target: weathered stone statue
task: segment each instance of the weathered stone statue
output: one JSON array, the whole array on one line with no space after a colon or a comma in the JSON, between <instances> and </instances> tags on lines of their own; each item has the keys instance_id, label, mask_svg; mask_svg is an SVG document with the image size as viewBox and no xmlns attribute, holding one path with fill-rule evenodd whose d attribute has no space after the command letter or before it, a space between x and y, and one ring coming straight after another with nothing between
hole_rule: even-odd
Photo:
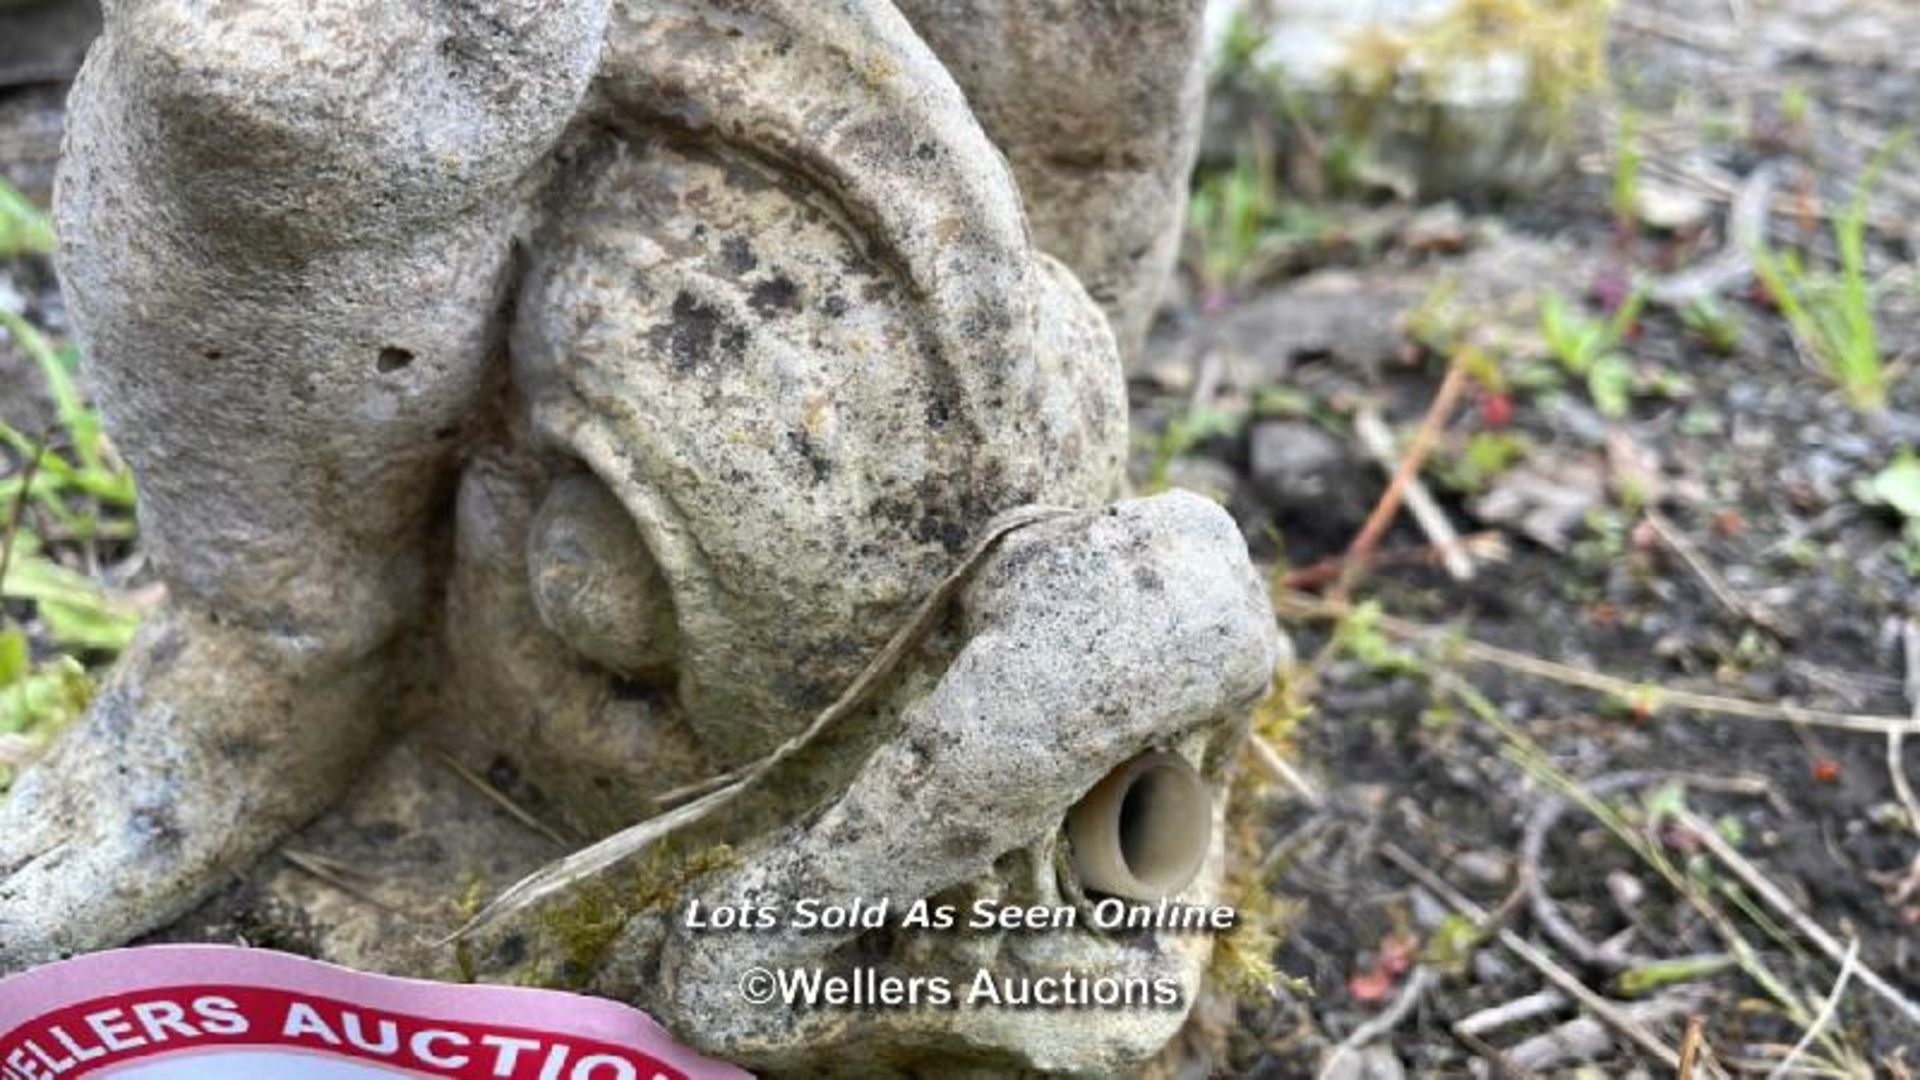
<instances>
[{"instance_id":1,"label":"weathered stone statue","mask_svg":"<svg viewBox=\"0 0 1920 1080\"><path fill-rule=\"evenodd\" d=\"M64 280L117 442L138 472L144 531L171 593L88 717L0 803L0 971L150 935L234 934L367 967L437 976L561 981L638 1003L699 1048L770 1073L1039 1070L1109 1075L1149 1056L1182 1022L1181 1005L1111 1010L785 1010L737 1000L739 969L753 964L879 967L911 974L1074 969L1175 978L1191 1000L1207 938L1151 933L695 932L678 917L682 905L931 897L1077 904L1088 890L1206 900L1219 882L1221 777L1274 664L1276 630L1240 539L1224 512L1190 495L1122 501L1125 401L1114 335L1077 271L1132 341L1170 257L1191 149L1199 5L912 0L904 17L888 0L337 0L309 3L118 0L73 92L70 145L58 198ZM669 792L747 767L809 728L826 722L712 813L449 946L438 940L522 874L678 803Z\"/></svg>"}]
</instances>

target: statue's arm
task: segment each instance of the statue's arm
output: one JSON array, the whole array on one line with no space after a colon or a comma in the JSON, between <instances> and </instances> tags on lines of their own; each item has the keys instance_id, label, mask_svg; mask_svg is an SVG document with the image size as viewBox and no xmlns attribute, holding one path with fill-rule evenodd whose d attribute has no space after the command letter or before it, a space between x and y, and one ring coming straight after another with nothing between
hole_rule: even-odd
<instances>
[{"instance_id":1,"label":"statue's arm","mask_svg":"<svg viewBox=\"0 0 1920 1080\"><path fill-rule=\"evenodd\" d=\"M336 796L388 717L393 647L433 592L435 532L456 450L482 396L499 385L503 311L519 188L570 119L597 58L606 0L290 4L127 0L109 5L108 24L73 94L67 157L58 192L62 276L113 439L137 473L143 536L168 587L168 603L135 642L88 717L0 805L0 970L111 943L166 922Z\"/></svg>"}]
</instances>

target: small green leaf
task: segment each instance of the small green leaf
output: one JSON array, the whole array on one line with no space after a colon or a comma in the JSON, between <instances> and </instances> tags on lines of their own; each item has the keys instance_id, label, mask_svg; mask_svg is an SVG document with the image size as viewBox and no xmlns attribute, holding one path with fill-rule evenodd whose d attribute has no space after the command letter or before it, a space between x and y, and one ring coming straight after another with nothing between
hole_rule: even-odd
<instances>
[{"instance_id":1,"label":"small green leaf","mask_svg":"<svg viewBox=\"0 0 1920 1080\"><path fill-rule=\"evenodd\" d=\"M1687 810L1685 785L1676 781L1661 785L1648 791L1643 798L1643 805L1649 822L1658 823L1680 816Z\"/></svg>"},{"instance_id":2,"label":"small green leaf","mask_svg":"<svg viewBox=\"0 0 1920 1080\"><path fill-rule=\"evenodd\" d=\"M1868 481L1865 492L1869 500L1890 507L1909 520L1920 519L1920 459L1910 451L1903 451L1886 467Z\"/></svg>"},{"instance_id":3,"label":"small green leaf","mask_svg":"<svg viewBox=\"0 0 1920 1080\"><path fill-rule=\"evenodd\" d=\"M141 617L131 604L87 578L41 557L16 558L4 583L0 583L0 595L8 599L33 601L55 642L64 647L111 652L122 651L131 640Z\"/></svg>"},{"instance_id":4,"label":"small green leaf","mask_svg":"<svg viewBox=\"0 0 1920 1080\"><path fill-rule=\"evenodd\" d=\"M0 258L31 254L36 255L52 254L57 244L52 220L22 193L4 180L0 180Z\"/></svg>"},{"instance_id":5,"label":"small green leaf","mask_svg":"<svg viewBox=\"0 0 1920 1080\"><path fill-rule=\"evenodd\" d=\"M1650 962L1621 972L1616 981L1616 989L1622 995L1628 997L1641 997L1668 986L1697 982L1728 970L1734 966L1733 957L1723 955L1706 955Z\"/></svg>"},{"instance_id":6,"label":"small green leaf","mask_svg":"<svg viewBox=\"0 0 1920 1080\"><path fill-rule=\"evenodd\" d=\"M1594 361L1587 373L1588 389L1596 409L1604 416L1614 420L1624 417L1629 410L1635 373L1632 366L1626 358L1616 353L1608 353Z\"/></svg>"},{"instance_id":7,"label":"small green leaf","mask_svg":"<svg viewBox=\"0 0 1920 1080\"><path fill-rule=\"evenodd\" d=\"M24 631L14 625L0 631L0 689L14 686L28 675L31 665L31 657L29 643Z\"/></svg>"},{"instance_id":8,"label":"small green leaf","mask_svg":"<svg viewBox=\"0 0 1920 1080\"><path fill-rule=\"evenodd\" d=\"M1445 917L1427 940L1422 951L1422 960L1444 974L1459 977L1467 972L1474 953L1486 940L1487 934L1471 920L1456 913Z\"/></svg>"},{"instance_id":9,"label":"small green leaf","mask_svg":"<svg viewBox=\"0 0 1920 1080\"><path fill-rule=\"evenodd\" d=\"M42 665L24 680L0 692L0 733L25 733L31 736L49 736L79 717L87 709L93 694L94 684L84 669L73 658L62 656Z\"/></svg>"}]
</instances>

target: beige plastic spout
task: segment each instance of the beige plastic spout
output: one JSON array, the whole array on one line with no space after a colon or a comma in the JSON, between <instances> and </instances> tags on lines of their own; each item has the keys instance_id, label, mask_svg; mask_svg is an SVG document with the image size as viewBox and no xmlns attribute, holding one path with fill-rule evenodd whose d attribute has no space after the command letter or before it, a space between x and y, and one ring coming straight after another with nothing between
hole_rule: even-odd
<instances>
[{"instance_id":1,"label":"beige plastic spout","mask_svg":"<svg viewBox=\"0 0 1920 1080\"><path fill-rule=\"evenodd\" d=\"M1183 756L1168 752L1149 752L1121 765L1099 782L1068 814L1067 828L1074 864L1085 890L1141 901L1153 901L1178 894L1199 874L1211 842L1213 802L1209 786Z\"/></svg>"}]
</instances>

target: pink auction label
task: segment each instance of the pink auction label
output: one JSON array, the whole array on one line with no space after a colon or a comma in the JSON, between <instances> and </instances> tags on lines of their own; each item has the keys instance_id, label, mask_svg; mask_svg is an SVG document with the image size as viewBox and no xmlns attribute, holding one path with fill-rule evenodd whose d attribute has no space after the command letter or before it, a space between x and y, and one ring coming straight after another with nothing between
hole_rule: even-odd
<instances>
[{"instance_id":1,"label":"pink auction label","mask_svg":"<svg viewBox=\"0 0 1920 1080\"><path fill-rule=\"evenodd\" d=\"M47 1080L109 1076L123 1080L382 1080L395 1077L441 1077L481 1080L730 1080L750 1075L679 1046L657 1022L639 1011L612 1002L553 991L445 984L376 976L270 951L210 946L159 946L91 954L0 981L0 1080Z\"/></svg>"}]
</instances>

